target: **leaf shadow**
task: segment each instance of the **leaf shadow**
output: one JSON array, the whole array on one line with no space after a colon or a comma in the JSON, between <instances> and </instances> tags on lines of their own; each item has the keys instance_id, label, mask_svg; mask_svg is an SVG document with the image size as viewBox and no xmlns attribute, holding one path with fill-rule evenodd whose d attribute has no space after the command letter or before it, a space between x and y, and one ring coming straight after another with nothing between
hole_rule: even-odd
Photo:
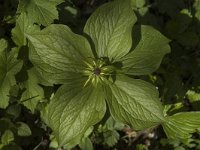
<instances>
[{"instance_id":1,"label":"leaf shadow","mask_svg":"<svg viewBox=\"0 0 200 150\"><path fill-rule=\"evenodd\" d=\"M93 54L95 58L99 58L98 57L97 53L95 49L95 45L93 41L89 35L85 33L83 33L83 36L89 41Z\"/></svg>"}]
</instances>

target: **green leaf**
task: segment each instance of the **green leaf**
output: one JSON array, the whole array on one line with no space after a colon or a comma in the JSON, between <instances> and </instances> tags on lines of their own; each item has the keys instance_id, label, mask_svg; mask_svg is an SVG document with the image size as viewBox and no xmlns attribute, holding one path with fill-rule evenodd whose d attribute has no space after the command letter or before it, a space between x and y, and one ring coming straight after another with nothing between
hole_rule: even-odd
<instances>
[{"instance_id":1,"label":"green leaf","mask_svg":"<svg viewBox=\"0 0 200 150\"><path fill-rule=\"evenodd\" d=\"M156 125L160 124L164 119L163 111L163 107L159 101L158 92L155 87L148 83L144 81L138 79L134 79L127 77L123 75L120 75L116 77L116 81L113 83L110 82L106 88L105 93L106 91L106 97L111 114L115 120L117 120L129 125L130 125L136 130L140 130Z\"/></svg>"},{"instance_id":2,"label":"green leaf","mask_svg":"<svg viewBox=\"0 0 200 150\"><path fill-rule=\"evenodd\" d=\"M199 42L199 38L196 32L185 32L181 34L177 37L179 38L177 39L180 44L184 46L188 46L195 47Z\"/></svg>"},{"instance_id":3,"label":"green leaf","mask_svg":"<svg viewBox=\"0 0 200 150\"><path fill-rule=\"evenodd\" d=\"M89 137L89 136L93 131L94 127L92 126L89 128L88 128L84 135L79 144L79 146L81 149L82 150L93 150L93 146L92 142Z\"/></svg>"},{"instance_id":4,"label":"green leaf","mask_svg":"<svg viewBox=\"0 0 200 150\"><path fill-rule=\"evenodd\" d=\"M11 87L12 86L16 84L15 78L15 74L19 72L22 66L22 61L17 60L17 51L16 49L12 49L9 53L6 48L5 50L0 50L0 72L1 76L0 77L0 108L6 108L8 106L9 96L9 91ZM2 45L1 42L0 45Z\"/></svg>"},{"instance_id":5,"label":"green leaf","mask_svg":"<svg viewBox=\"0 0 200 150\"><path fill-rule=\"evenodd\" d=\"M30 136L32 134L31 130L28 125L22 122L17 122L17 134L20 136Z\"/></svg>"},{"instance_id":6,"label":"green leaf","mask_svg":"<svg viewBox=\"0 0 200 150\"><path fill-rule=\"evenodd\" d=\"M178 11L182 8L184 8L185 4L184 5L184 0L177 0L179 1L173 0L156 0L156 4L159 12L163 14L166 14L172 18L180 12Z\"/></svg>"},{"instance_id":7,"label":"green leaf","mask_svg":"<svg viewBox=\"0 0 200 150\"><path fill-rule=\"evenodd\" d=\"M84 31L85 33L89 35L92 40L94 44L98 57L108 57L112 60L113 59L118 59L127 54L131 48L132 42L131 34L133 25L136 21L136 17L133 12L131 8L130 4L128 0L123 1L121 0L116 0L116 1L105 4L97 9L91 16L88 20L85 26Z\"/></svg>"},{"instance_id":8,"label":"green leaf","mask_svg":"<svg viewBox=\"0 0 200 150\"><path fill-rule=\"evenodd\" d=\"M12 121L8 118L1 118L0 121L0 133L3 133L5 130L15 128L15 126Z\"/></svg>"},{"instance_id":9,"label":"green leaf","mask_svg":"<svg viewBox=\"0 0 200 150\"><path fill-rule=\"evenodd\" d=\"M109 117L105 124L103 128L106 130L122 130L123 129L125 125L123 124L124 123L118 122L111 117Z\"/></svg>"},{"instance_id":10,"label":"green leaf","mask_svg":"<svg viewBox=\"0 0 200 150\"><path fill-rule=\"evenodd\" d=\"M104 131L103 135L105 139L104 142L104 144L110 146L108 147L113 147L118 141L120 137L119 133L115 130L109 130L105 132Z\"/></svg>"},{"instance_id":11,"label":"green leaf","mask_svg":"<svg viewBox=\"0 0 200 150\"><path fill-rule=\"evenodd\" d=\"M148 150L147 145L139 144L136 145L136 150Z\"/></svg>"},{"instance_id":12,"label":"green leaf","mask_svg":"<svg viewBox=\"0 0 200 150\"><path fill-rule=\"evenodd\" d=\"M146 0L131 0L131 5L133 9L141 8L144 7L144 6L146 2Z\"/></svg>"},{"instance_id":13,"label":"green leaf","mask_svg":"<svg viewBox=\"0 0 200 150\"><path fill-rule=\"evenodd\" d=\"M193 5L195 12L195 18L199 20L200 20L200 2L197 0L195 0Z\"/></svg>"},{"instance_id":14,"label":"green leaf","mask_svg":"<svg viewBox=\"0 0 200 150\"><path fill-rule=\"evenodd\" d=\"M18 146L18 145L13 142L9 144L4 146L1 150L22 150L22 148Z\"/></svg>"},{"instance_id":15,"label":"green leaf","mask_svg":"<svg viewBox=\"0 0 200 150\"><path fill-rule=\"evenodd\" d=\"M14 139L14 135L12 131L10 130L6 130L2 136L1 139L1 143L5 145L6 145L13 141Z\"/></svg>"},{"instance_id":16,"label":"green leaf","mask_svg":"<svg viewBox=\"0 0 200 150\"><path fill-rule=\"evenodd\" d=\"M0 53L4 51L7 47L8 45L7 46L7 41L4 39L0 39Z\"/></svg>"},{"instance_id":17,"label":"green leaf","mask_svg":"<svg viewBox=\"0 0 200 150\"><path fill-rule=\"evenodd\" d=\"M35 77L33 78L37 78L37 83L45 86L52 87L53 87L53 84L49 82L47 78L44 77L46 76L44 76L38 72L38 71L34 66L32 69L31 67L31 72L33 72Z\"/></svg>"},{"instance_id":18,"label":"green leaf","mask_svg":"<svg viewBox=\"0 0 200 150\"><path fill-rule=\"evenodd\" d=\"M7 114L12 115L15 120L18 116L19 118L19 116L21 112L21 106L17 104L15 105L9 105L9 106L6 111Z\"/></svg>"},{"instance_id":19,"label":"green leaf","mask_svg":"<svg viewBox=\"0 0 200 150\"><path fill-rule=\"evenodd\" d=\"M137 41L139 37L140 34L141 38L134 50L123 58L122 57L123 65L123 69L126 74L137 75L144 75L149 74L156 70L159 66L161 63L162 59L164 55L170 52L170 48L168 44L169 40L158 31L153 28L149 26L141 25L141 33L138 33L140 30L137 26L133 33L133 40L134 38L136 42Z\"/></svg>"},{"instance_id":20,"label":"green leaf","mask_svg":"<svg viewBox=\"0 0 200 150\"><path fill-rule=\"evenodd\" d=\"M184 9L182 10L181 11L177 13L178 14L172 17L174 18L170 20L166 23L165 28L165 32L171 39L175 39L179 38L180 34L183 34L185 32L189 32L187 31L191 24L193 20L191 15L190 10L185 9ZM187 12L185 11L187 10Z\"/></svg>"},{"instance_id":21,"label":"green leaf","mask_svg":"<svg viewBox=\"0 0 200 150\"><path fill-rule=\"evenodd\" d=\"M196 92L192 90L188 90L186 94L188 99L189 99L189 101L192 106L193 110L200 110L200 93L198 92Z\"/></svg>"},{"instance_id":22,"label":"green leaf","mask_svg":"<svg viewBox=\"0 0 200 150\"><path fill-rule=\"evenodd\" d=\"M64 0L48 0L51 2L56 3L54 4L58 5L62 3L66 1Z\"/></svg>"},{"instance_id":23,"label":"green leaf","mask_svg":"<svg viewBox=\"0 0 200 150\"><path fill-rule=\"evenodd\" d=\"M53 99L50 103L47 110L48 118L48 124L51 128L57 139L59 146L63 146L68 149L74 146L80 142L80 140L84 135L87 129L101 120L104 115L106 110L106 106L102 87L100 85L95 87L91 84L83 88L83 83L78 80L76 84L75 80L73 83L64 85L58 90Z\"/></svg>"},{"instance_id":24,"label":"green leaf","mask_svg":"<svg viewBox=\"0 0 200 150\"><path fill-rule=\"evenodd\" d=\"M51 141L49 145L50 148L58 149L58 143L55 137L56 136L50 135L50 141Z\"/></svg>"},{"instance_id":25,"label":"green leaf","mask_svg":"<svg viewBox=\"0 0 200 150\"><path fill-rule=\"evenodd\" d=\"M33 33L39 30L40 29L39 26L35 25L30 22L30 18L28 18L26 13L21 13L19 17L18 17L16 21L16 25L14 29L13 27L12 34L12 38L15 43L19 46L25 46L27 42L26 36L25 34L29 33L27 34Z\"/></svg>"},{"instance_id":26,"label":"green leaf","mask_svg":"<svg viewBox=\"0 0 200 150\"><path fill-rule=\"evenodd\" d=\"M30 109L33 114L39 101L41 101L44 97L44 93L43 88L38 85L38 79L36 74L37 73L33 71L35 70L29 70L28 73L28 80L23 84L23 88L27 89L23 92L23 93L21 97L21 103L29 109Z\"/></svg>"},{"instance_id":27,"label":"green leaf","mask_svg":"<svg viewBox=\"0 0 200 150\"><path fill-rule=\"evenodd\" d=\"M200 112L184 112L182 113L178 113L172 116L170 116L166 117L166 122L163 123L163 127L166 134L168 138L175 139L185 140L191 137L191 133L193 133L197 131L197 128L200 132Z\"/></svg>"},{"instance_id":28,"label":"green leaf","mask_svg":"<svg viewBox=\"0 0 200 150\"><path fill-rule=\"evenodd\" d=\"M91 140L87 137L88 138L83 138L79 144L80 148L82 149L80 150L93 150L93 145Z\"/></svg>"},{"instance_id":29,"label":"green leaf","mask_svg":"<svg viewBox=\"0 0 200 150\"><path fill-rule=\"evenodd\" d=\"M30 52L29 56L31 61L34 65L36 69L42 76L51 83L56 84L61 84L66 82L69 80L78 79L82 77L84 73L86 66L85 62L90 58L93 57L92 51L88 42L85 38L79 35L74 34L67 26L63 25L51 25L36 34L30 35L28 37L30 41Z\"/></svg>"},{"instance_id":30,"label":"green leaf","mask_svg":"<svg viewBox=\"0 0 200 150\"><path fill-rule=\"evenodd\" d=\"M58 12L56 6L57 4L54 2L47 0L20 0L19 3L17 12L20 13L24 12L27 13L27 17L29 18L31 23L36 23L41 24L45 26L49 25L56 19L58 19Z\"/></svg>"}]
</instances>

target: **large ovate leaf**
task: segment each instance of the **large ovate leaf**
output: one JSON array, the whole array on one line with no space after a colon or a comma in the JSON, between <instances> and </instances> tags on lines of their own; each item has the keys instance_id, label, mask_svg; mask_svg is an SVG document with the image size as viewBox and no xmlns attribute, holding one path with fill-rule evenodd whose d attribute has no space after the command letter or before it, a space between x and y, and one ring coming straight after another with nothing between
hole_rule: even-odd
<instances>
[{"instance_id":1,"label":"large ovate leaf","mask_svg":"<svg viewBox=\"0 0 200 150\"><path fill-rule=\"evenodd\" d=\"M27 36L30 42L30 52L29 56L31 61L35 67L38 72L51 83L56 84L60 84L65 83L69 80L80 78L83 76L86 66L84 62L93 57L92 51L88 42L85 38L79 35L73 33L67 26L63 25L51 25L35 34Z\"/></svg>"},{"instance_id":2,"label":"large ovate leaf","mask_svg":"<svg viewBox=\"0 0 200 150\"><path fill-rule=\"evenodd\" d=\"M0 49L0 108L5 108L8 106L9 98L9 93L11 86L15 85L16 83L15 76L20 70L22 66L22 61L17 60L17 50L15 49L11 49L13 50L9 51L6 49L5 40L0 40L0 48L4 47L3 48L5 49Z\"/></svg>"},{"instance_id":3,"label":"large ovate leaf","mask_svg":"<svg viewBox=\"0 0 200 150\"><path fill-rule=\"evenodd\" d=\"M22 85L25 90L22 95L21 98L21 103L29 109L30 109L33 114L39 101L41 101L44 97L44 92L42 87L38 85L39 81L39 79L38 79L35 71L33 70L29 70L28 73L28 80Z\"/></svg>"},{"instance_id":4,"label":"large ovate leaf","mask_svg":"<svg viewBox=\"0 0 200 150\"><path fill-rule=\"evenodd\" d=\"M159 100L158 93L155 87L152 85L144 81L138 79L134 79L127 77L123 75L120 75L116 77L116 81L113 83L110 82L106 87L106 97L109 108L112 115L115 119L124 123L130 125L136 130L140 130L156 125L160 124L164 119L163 110L163 108Z\"/></svg>"},{"instance_id":5,"label":"large ovate leaf","mask_svg":"<svg viewBox=\"0 0 200 150\"><path fill-rule=\"evenodd\" d=\"M101 120L106 110L106 106L102 87L97 85L98 86L89 85L83 88L84 82L74 82L70 84L63 85L57 92L55 96L49 105L47 111L48 121L47 123L51 128L57 139L59 146L63 146L67 148L74 146L80 142L80 140L84 135L87 129Z\"/></svg>"},{"instance_id":6,"label":"large ovate leaf","mask_svg":"<svg viewBox=\"0 0 200 150\"><path fill-rule=\"evenodd\" d=\"M131 34L133 25L136 21L136 17L133 12L131 8L129 0L121 1L123 0L116 0L116 1L105 4L97 9L91 16L88 20L85 26L84 31L85 33L89 35L93 42L97 53L98 57L108 57L111 59L116 59L120 58L129 52L130 48L131 48L132 42Z\"/></svg>"},{"instance_id":7,"label":"large ovate leaf","mask_svg":"<svg viewBox=\"0 0 200 150\"><path fill-rule=\"evenodd\" d=\"M122 59L123 65L123 69L126 74L137 75L144 75L149 74L156 70L160 66L162 59L164 55L170 52L169 40L158 31L153 28L149 26L142 25L140 30L137 26L133 33L133 40L138 41L135 39L138 39L140 35L141 37L141 38L134 50L123 58ZM141 29L141 33L137 34L139 33Z\"/></svg>"},{"instance_id":8,"label":"large ovate leaf","mask_svg":"<svg viewBox=\"0 0 200 150\"><path fill-rule=\"evenodd\" d=\"M20 0L19 2L18 9L18 13L26 12L31 23L36 23L41 24L45 26L49 25L56 19L58 19L58 12L56 6L58 4L52 1L46 0Z\"/></svg>"},{"instance_id":9,"label":"large ovate leaf","mask_svg":"<svg viewBox=\"0 0 200 150\"><path fill-rule=\"evenodd\" d=\"M27 41L25 34L29 33L33 33L39 30L39 27L38 26L33 24L30 22L30 18L28 18L26 13L21 13L19 17L18 17L16 21L16 25L14 29L13 27L12 34L12 38L15 43L19 46L21 46L26 45Z\"/></svg>"},{"instance_id":10,"label":"large ovate leaf","mask_svg":"<svg viewBox=\"0 0 200 150\"><path fill-rule=\"evenodd\" d=\"M163 127L166 134L168 138L184 140L189 139L187 138L191 137L191 134L197 131L199 131L200 133L200 112L184 112L182 113L178 113L172 116L170 116L166 117L166 122L163 123Z\"/></svg>"}]
</instances>

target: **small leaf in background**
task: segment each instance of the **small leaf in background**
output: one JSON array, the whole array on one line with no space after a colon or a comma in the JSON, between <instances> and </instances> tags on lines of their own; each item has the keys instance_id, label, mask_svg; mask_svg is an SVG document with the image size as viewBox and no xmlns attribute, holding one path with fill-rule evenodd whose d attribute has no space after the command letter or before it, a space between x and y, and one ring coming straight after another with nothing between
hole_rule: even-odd
<instances>
[{"instance_id":1,"label":"small leaf in background","mask_svg":"<svg viewBox=\"0 0 200 150\"><path fill-rule=\"evenodd\" d=\"M179 35L184 33L192 22L192 18L190 12L189 14L189 10L186 10L184 9L182 10L170 20L165 24L166 35L172 39L176 39L180 36Z\"/></svg>"},{"instance_id":2,"label":"small leaf in background","mask_svg":"<svg viewBox=\"0 0 200 150\"><path fill-rule=\"evenodd\" d=\"M199 0L195 0L193 6L195 10L195 16L199 21L200 19L200 4Z\"/></svg>"},{"instance_id":3,"label":"small leaf in background","mask_svg":"<svg viewBox=\"0 0 200 150\"><path fill-rule=\"evenodd\" d=\"M112 147L117 143L120 137L119 133L115 130L110 130L103 132L104 139L105 139L103 144L108 145L106 146Z\"/></svg>"},{"instance_id":4,"label":"small leaf in background","mask_svg":"<svg viewBox=\"0 0 200 150\"><path fill-rule=\"evenodd\" d=\"M48 0L51 2L56 3L54 4L58 5L62 3L66 1L64 0Z\"/></svg>"},{"instance_id":5,"label":"small leaf in background","mask_svg":"<svg viewBox=\"0 0 200 150\"><path fill-rule=\"evenodd\" d=\"M103 128L107 129L108 130L122 130L123 129L125 125L123 123L119 122L118 122L111 117L109 117L105 124Z\"/></svg>"},{"instance_id":6,"label":"small leaf in background","mask_svg":"<svg viewBox=\"0 0 200 150\"><path fill-rule=\"evenodd\" d=\"M93 145L91 140L87 137L87 138L82 139L80 143L79 144L79 145L81 149L82 150L93 150Z\"/></svg>"},{"instance_id":7,"label":"small leaf in background","mask_svg":"<svg viewBox=\"0 0 200 150\"><path fill-rule=\"evenodd\" d=\"M17 132L18 136L30 136L32 133L28 125L22 122L17 122L16 124L17 128Z\"/></svg>"},{"instance_id":8,"label":"small leaf in background","mask_svg":"<svg viewBox=\"0 0 200 150\"><path fill-rule=\"evenodd\" d=\"M4 148L3 146L1 150L22 150L22 148L16 144L15 143L11 143L7 145L4 146Z\"/></svg>"},{"instance_id":9,"label":"small leaf in background","mask_svg":"<svg viewBox=\"0 0 200 150\"><path fill-rule=\"evenodd\" d=\"M177 37L179 38L177 39L180 44L184 46L189 46L193 47L197 46L198 43L200 39L199 40L198 34L197 34L194 32L185 32L181 34Z\"/></svg>"},{"instance_id":10,"label":"small leaf in background","mask_svg":"<svg viewBox=\"0 0 200 150\"><path fill-rule=\"evenodd\" d=\"M20 14L16 21L16 25L15 28L12 29L12 38L13 40L19 47L24 46L28 43L27 42L26 34L30 34L36 32L40 30L39 26L35 25L29 21L31 19L29 18L28 18L26 13L24 12Z\"/></svg>"},{"instance_id":11,"label":"small leaf in background","mask_svg":"<svg viewBox=\"0 0 200 150\"><path fill-rule=\"evenodd\" d=\"M134 9L142 8L146 3L146 0L131 0L131 7Z\"/></svg>"},{"instance_id":12,"label":"small leaf in background","mask_svg":"<svg viewBox=\"0 0 200 150\"><path fill-rule=\"evenodd\" d=\"M181 146L179 146L174 149L175 150L185 150L185 148Z\"/></svg>"},{"instance_id":13,"label":"small leaf in background","mask_svg":"<svg viewBox=\"0 0 200 150\"><path fill-rule=\"evenodd\" d=\"M7 109L6 113L13 116L15 120L17 118L18 118L21 112L21 106L17 104L18 105L10 105Z\"/></svg>"},{"instance_id":14,"label":"small leaf in background","mask_svg":"<svg viewBox=\"0 0 200 150\"><path fill-rule=\"evenodd\" d=\"M2 52L7 48L8 44L6 40L4 39L0 39L0 54Z\"/></svg>"},{"instance_id":15,"label":"small leaf in background","mask_svg":"<svg viewBox=\"0 0 200 150\"><path fill-rule=\"evenodd\" d=\"M137 144L136 149L137 150L148 150L147 146L142 144Z\"/></svg>"},{"instance_id":16,"label":"small leaf in background","mask_svg":"<svg viewBox=\"0 0 200 150\"><path fill-rule=\"evenodd\" d=\"M88 129L85 133L79 144L79 147L83 150L93 150L93 146L92 142L89 137L90 134L92 134L94 128L93 127L92 125L89 129L88 127Z\"/></svg>"},{"instance_id":17,"label":"small leaf in background","mask_svg":"<svg viewBox=\"0 0 200 150\"><path fill-rule=\"evenodd\" d=\"M5 145L7 145L14 140L14 135L12 131L10 130L6 130L1 137L1 143Z\"/></svg>"},{"instance_id":18,"label":"small leaf in background","mask_svg":"<svg viewBox=\"0 0 200 150\"><path fill-rule=\"evenodd\" d=\"M15 127L15 126L12 121L8 118L1 118L0 121L0 132L2 133L6 130L10 129L14 129Z\"/></svg>"},{"instance_id":19,"label":"small leaf in background","mask_svg":"<svg viewBox=\"0 0 200 150\"><path fill-rule=\"evenodd\" d=\"M164 89L163 100L163 104L169 104L173 102L171 102L173 98L174 97L176 96L174 95L180 95L180 94L183 90L183 86L181 78L177 75L176 71L175 73L165 73L166 79L165 83L164 84ZM178 100L181 101L182 101L182 99Z\"/></svg>"},{"instance_id":20,"label":"small leaf in background","mask_svg":"<svg viewBox=\"0 0 200 150\"><path fill-rule=\"evenodd\" d=\"M49 145L50 149L51 148L57 149L59 146L57 141L54 135L51 134L50 137L50 141L51 141Z\"/></svg>"},{"instance_id":21,"label":"small leaf in background","mask_svg":"<svg viewBox=\"0 0 200 150\"><path fill-rule=\"evenodd\" d=\"M58 3L53 2L48 0L20 0L19 2L18 9L17 13L27 13L27 18L29 18L31 23L38 23L39 25L41 24L45 26L50 25L56 19L58 19L58 12L56 6ZM61 2L60 0L59 2Z\"/></svg>"},{"instance_id":22,"label":"small leaf in background","mask_svg":"<svg viewBox=\"0 0 200 150\"><path fill-rule=\"evenodd\" d=\"M18 50L14 48L10 51L9 51L6 49L2 50L1 48L0 53L0 75L1 73L0 80L0 108L5 108L8 106L9 98L9 92L11 87L16 84L15 76L20 70L22 66L22 61L18 60L17 61ZM5 48L5 41L2 41L1 39L0 45Z\"/></svg>"},{"instance_id":23,"label":"small leaf in background","mask_svg":"<svg viewBox=\"0 0 200 150\"><path fill-rule=\"evenodd\" d=\"M200 93L198 93L192 90L188 90L186 94L189 100L189 101L194 109L198 111L200 111Z\"/></svg>"},{"instance_id":24,"label":"small leaf in background","mask_svg":"<svg viewBox=\"0 0 200 150\"><path fill-rule=\"evenodd\" d=\"M28 78L29 76L28 80L23 83L22 87L26 89L25 90L22 94L20 102L26 107L30 110L31 110L32 113L34 113L37 105L44 97L44 92L42 87L38 85L39 81L38 77L37 76L35 71L33 70L29 70L28 73Z\"/></svg>"},{"instance_id":25,"label":"small leaf in background","mask_svg":"<svg viewBox=\"0 0 200 150\"><path fill-rule=\"evenodd\" d=\"M174 17L179 11L181 7L182 9L185 5L184 4L184 0L177 0L179 1L173 0L156 0L157 7L161 13L165 13L171 17Z\"/></svg>"},{"instance_id":26,"label":"small leaf in background","mask_svg":"<svg viewBox=\"0 0 200 150\"><path fill-rule=\"evenodd\" d=\"M98 132L92 135L95 135L95 140L97 143L100 142L107 147L107 146L112 147L117 143L120 138L120 134L117 132L120 131L124 128L125 125L124 124L119 122L115 120L111 117L109 117L106 121L104 125L100 124L98 127ZM92 140L94 138L93 136Z\"/></svg>"}]
</instances>

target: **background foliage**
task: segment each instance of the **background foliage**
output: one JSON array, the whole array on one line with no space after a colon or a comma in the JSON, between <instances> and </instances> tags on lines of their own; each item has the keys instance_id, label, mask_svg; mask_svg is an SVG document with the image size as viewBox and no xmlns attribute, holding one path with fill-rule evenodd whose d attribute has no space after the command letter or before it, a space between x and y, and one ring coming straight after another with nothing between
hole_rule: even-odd
<instances>
[{"instance_id":1,"label":"background foliage","mask_svg":"<svg viewBox=\"0 0 200 150\"><path fill-rule=\"evenodd\" d=\"M82 33L86 21L91 14L98 7L108 1L106 0L35 0L6 0L0 2L0 50L7 50L1 53L0 58L0 94L5 95L9 95L1 99L9 100L9 104L5 102L0 101L0 107L6 109L0 109L0 149L23 149L27 150L32 149L54 149L57 145L55 138L51 135L51 131L43 122L40 117L40 109L47 103L50 98L52 93L57 90L58 86L53 86L47 82L44 83L45 79L41 81L28 58L28 51L27 42L24 33L30 33L39 30L38 24L42 28L54 22L67 25L76 33ZM170 39L171 53L165 56L159 69L154 73L150 75L140 77L143 79L154 84L158 88L162 102L165 106L165 112L169 114L174 114L178 112L193 111L200 111L200 50L200 0L131 0L132 8L135 12L138 19L137 24L150 25L158 30L163 34ZM75 149L81 148L86 150L95 149L138 149L136 150L157 149L171 149L182 150L187 149L196 150L200 149L200 136L197 132L193 136L183 143L179 141L167 139L165 134L160 126L155 128L139 132L135 132L127 126L114 121L112 118L106 118L85 133L85 137ZM38 23L30 27L30 23ZM4 79L6 69L8 75Z\"/></svg>"}]
</instances>

